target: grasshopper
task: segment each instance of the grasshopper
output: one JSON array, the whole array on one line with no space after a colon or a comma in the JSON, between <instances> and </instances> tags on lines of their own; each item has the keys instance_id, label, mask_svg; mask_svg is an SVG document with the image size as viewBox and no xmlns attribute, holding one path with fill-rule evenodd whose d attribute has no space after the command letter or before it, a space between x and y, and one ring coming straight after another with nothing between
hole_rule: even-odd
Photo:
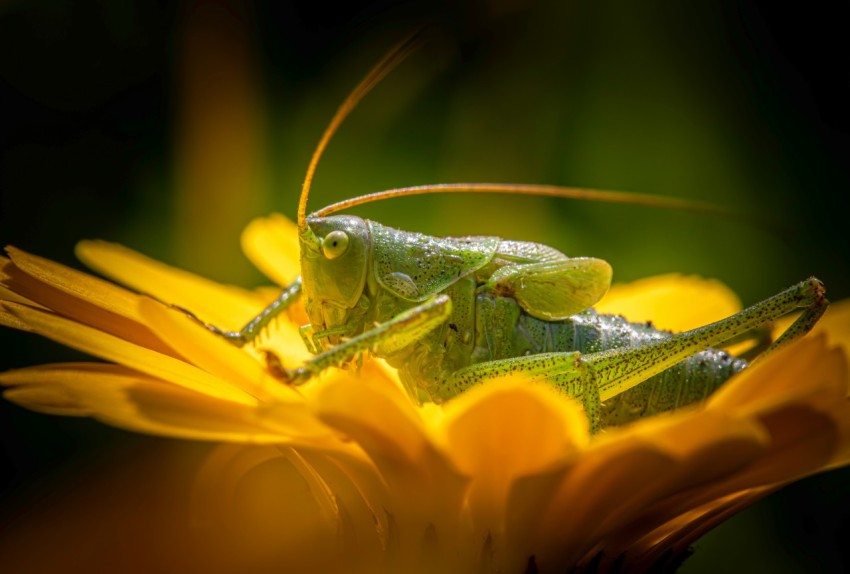
<instances>
[{"instance_id":1,"label":"grasshopper","mask_svg":"<svg viewBox=\"0 0 850 574\"><path fill-rule=\"evenodd\" d=\"M570 257L546 245L491 237L436 237L395 229L351 215L331 215L341 210L377 200L426 193L488 192L555 196L709 211L710 206L655 196L552 186L500 184L443 184L394 189L349 199L324 208L308 216L306 209L310 186L319 159L340 123L370 89L415 48L415 39L408 39L387 55L348 96L324 132L310 162L300 196L297 219L301 257L301 274L278 298L239 331L225 331L205 322L204 327L240 346L254 341L272 319L303 295L310 324L301 328L302 338L315 357L296 369L283 369L270 358L269 365L287 384L300 385L331 367L339 367L368 353L384 358L400 371L400 378L413 398L425 397L436 402L447 400L479 383L506 373L521 373L530 379L548 382L583 405L593 431L702 400L734 374L748 366L748 361L715 348L742 338L753 338L768 322L799 309L804 311L778 339L761 346L767 353L807 333L828 308L822 283L813 277L721 321L676 335L645 324L628 323L623 317L598 314L591 308L609 289L613 269L606 261L589 257Z\"/></svg>"}]
</instances>

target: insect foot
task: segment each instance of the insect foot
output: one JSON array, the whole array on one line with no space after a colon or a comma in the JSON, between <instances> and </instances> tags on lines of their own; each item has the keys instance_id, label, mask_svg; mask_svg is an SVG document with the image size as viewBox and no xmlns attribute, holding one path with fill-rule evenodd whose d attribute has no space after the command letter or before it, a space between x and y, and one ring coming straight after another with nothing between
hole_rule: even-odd
<instances>
[{"instance_id":1,"label":"insect foot","mask_svg":"<svg viewBox=\"0 0 850 574\"><path fill-rule=\"evenodd\" d=\"M238 347L242 347L247 341L241 332L227 331L223 330L212 324L203 321L191 311L185 308L175 304L169 304L170 308L174 309L182 313L195 322L211 332L226 339L230 342Z\"/></svg>"},{"instance_id":2,"label":"insect foot","mask_svg":"<svg viewBox=\"0 0 850 574\"><path fill-rule=\"evenodd\" d=\"M825 295L826 289L822 281L814 277L810 277L791 289L796 289L796 308L802 308L803 312L767 350L760 358L788 343L798 339L810 331L827 310L829 303Z\"/></svg>"}]
</instances>

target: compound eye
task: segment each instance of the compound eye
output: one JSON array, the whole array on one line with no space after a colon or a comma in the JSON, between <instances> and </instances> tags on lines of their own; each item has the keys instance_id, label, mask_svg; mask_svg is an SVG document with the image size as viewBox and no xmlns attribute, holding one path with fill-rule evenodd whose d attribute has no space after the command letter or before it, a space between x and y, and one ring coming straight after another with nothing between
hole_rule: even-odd
<instances>
[{"instance_id":1,"label":"compound eye","mask_svg":"<svg viewBox=\"0 0 850 574\"><path fill-rule=\"evenodd\" d=\"M349 242L349 236L343 231L337 230L329 233L324 239L322 243L322 249L324 254L327 259L334 259L344 254L347 249Z\"/></svg>"}]
</instances>

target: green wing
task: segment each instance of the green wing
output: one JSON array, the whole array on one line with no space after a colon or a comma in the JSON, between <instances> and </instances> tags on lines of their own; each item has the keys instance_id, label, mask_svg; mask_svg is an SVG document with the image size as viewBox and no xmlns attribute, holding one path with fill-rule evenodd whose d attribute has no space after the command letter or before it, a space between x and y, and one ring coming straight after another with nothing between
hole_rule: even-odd
<instances>
[{"instance_id":1,"label":"green wing","mask_svg":"<svg viewBox=\"0 0 850 574\"><path fill-rule=\"evenodd\" d=\"M536 318L549 321L561 320L589 308L601 299L607 291L611 283L612 271L611 267L606 261L593 258L566 258L561 260L504 267L492 275L488 282L488 287L496 292L512 295L526 312Z\"/></svg>"}]
</instances>

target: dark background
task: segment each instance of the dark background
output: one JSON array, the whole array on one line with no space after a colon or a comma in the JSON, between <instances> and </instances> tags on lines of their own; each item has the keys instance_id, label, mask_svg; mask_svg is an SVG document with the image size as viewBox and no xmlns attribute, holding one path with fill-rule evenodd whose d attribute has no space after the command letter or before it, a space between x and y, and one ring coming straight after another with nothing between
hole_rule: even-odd
<instances>
[{"instance_id":1,"label":"dark background","mask_svg":"<svg viewBox=\"0 0 850 574\"><path fill-rule=\"evenodd\" d=\"M239 253L238 232L250 218L275 210L294 217L300 183L315 142L341 100L389 46L422 23L434 23L437 36L365 99L331 144L316 176L311 208L379 189L426 183L472 181L547 183L647 192L712 201L750 215L741 221L694 214L534 198L448 197L411 198L364 207L359 213L388 224L438 235L484 233L551 244L569 254L601 256L612 263L618 281L673 271L720 278L750 304L812 274L824 280L834 301L850 296L846 194L850 186L850 59L842 12L825 2L783 9L770 2L710 0L687 2L347 2L342 9L329 2L5 2L0 5L0 241L73 265L73 246L80 238L105 238L222 281L251 285L264 282ZM850 473L844 469L790 486L703 537L683 573L758 566L776 572L844 570ZM0 402L4 473L0 479L4 508L13 510L85 478L87 469L159 442L87 421L41 416ZM0 333L0 369L79 358L73 351L6 329Z\"/></svg>"}]
</instances>

